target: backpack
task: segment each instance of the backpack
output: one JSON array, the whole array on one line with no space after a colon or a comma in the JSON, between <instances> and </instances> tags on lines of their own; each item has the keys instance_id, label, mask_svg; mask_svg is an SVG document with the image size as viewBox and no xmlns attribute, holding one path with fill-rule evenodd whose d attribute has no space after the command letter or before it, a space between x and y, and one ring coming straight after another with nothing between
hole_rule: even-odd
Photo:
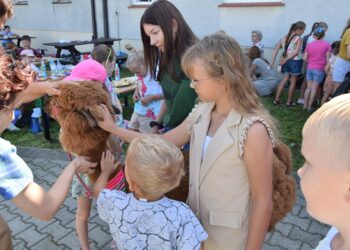
<instances>
[{"instance_id":1,"label":"backpack","mask_svg":"<svg viewBox=\"0 0 350 250\"><path fill-rule=\"evenodd\" d=\"M346 75L343 82L341 84L336 90L333 95L332 98L333 98L342 94L344 94L349 93L350 89L350 70Z\"/></svg>"},{"instance_id":2,"label":"backpack","mask_svg":"<svg viewBox=\"0 0 350 250\"><path fill-rule=\"evenodd\" d=\"M287 215L287 213L291 211L295 203L296 199L296 183L294 178L290 175L292 167L291 152L288 146L282 142L278 142L278 143L273 149L273 185L272 200L273 206L271 218L269 225L268 232L272 231L277 223Z\"/></svg>"},{"instance_id":3,"label":"backpack","mask_svg":"<svg viewBox=\"0 0 350 250\"><path fill-rule=\"evenodd\" d=\"M287 215L287 213L291 211L295 203L296 199L296 182L294 178L290 175L292 168L292 161L291 152L288 146L281 141L275 139L275 144L273 148L273 155L272 178L272 206L273 204L271 217L268 229L269 232L273 230L276 224ZM269 135L271 139L272 132L267 122L262 119L258 117L256 117L247 123L241 121L239 132L240 131L238 136L243 137L243 144L246 137L246 135L250 126L254 122L258 121L264 124L268 131Z\"/></svg>"}]
</instances>

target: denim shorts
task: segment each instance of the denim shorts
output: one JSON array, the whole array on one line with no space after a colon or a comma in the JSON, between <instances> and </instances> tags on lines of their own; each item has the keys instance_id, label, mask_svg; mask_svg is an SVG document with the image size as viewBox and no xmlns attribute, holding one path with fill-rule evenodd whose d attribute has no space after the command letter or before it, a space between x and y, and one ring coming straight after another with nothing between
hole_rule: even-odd
<instances>
[{"instance_id":1,"label":"denim shorts","mask_svg":"<svg viewBox=\"0 0 350 250\"><path fill-rule=\"evenodd\" d=\"M285 74L296 75L300 75L302 72L303 61L301 60L288 60L283 66L282 64L281 73Z\"/></svg>"},{"instance_id":2,"label":"denim shorts","mask_svg":"<svg viewBox=\"0 0 350 250\"><path fill-rule=\"evenodd\" d=\"M323 83L325 76L325 72L323 70L315 69L307 69L306 77L308 81L314 81L320 84Z\"/></svg>"}]
</instances>

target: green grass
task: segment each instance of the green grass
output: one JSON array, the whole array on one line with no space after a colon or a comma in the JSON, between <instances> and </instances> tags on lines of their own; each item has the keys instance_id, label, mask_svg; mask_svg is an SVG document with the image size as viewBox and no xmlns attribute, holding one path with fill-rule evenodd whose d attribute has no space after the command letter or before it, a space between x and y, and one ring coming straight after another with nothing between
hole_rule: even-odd
<instances>
[{"instance_id":1,"label":"green grass","mask_svg":"<svg viewBox=\"0 0 350 250\"><path fill-rule=\"evenodd\" d=\"M293 157L293 169L296 170L303 165L303 159L300 153L301 143L302 138L301 135L302 128L310 113L303 110L301 105L293 107L287 107L283 104L276 106L273 105L273 97L264 97L263 101L265 105L278 122L278 128L283 141L285 143L290 147ZM27 146L44 148L59 149L61 147L58 141L58 136L59 126L55 121L51 121L50 126L51 136L54 140L54 142L49 142L45 139L43 134L32 134L29 129L23 129L18 132L12 132L6 131L2 134L3 138L10 141L14 144L20 146ZM129 94L128 99L129 106L123 108L124 118L125 119L129 120L133 111L132 99ZM122 68L121 73L121 77L131 76L130 72ZM286 100L286 93L284 93L281 100ZM295 93L295 97L299 96L299 93Z\"/></svg>"},{"instance_id":2,"label":"green grass","mask_svg":"<svg viewBox=\"0 0 350 250\"><path fill-rule=\"evenodd\" d=\"M281 102L281 104L276 106L272 104L275 96L262 98L265 105L277 121L278 128L282 141L288 145L292 152L293 162L293 169L296 170L302 166L304 160L300 152L302 139L302 129L306 120L309 117L310 113L302 109L302 105L298 105L293 107L288 107ZM286 94L285 92L281 99L282 100L286 100ZM299 95L299 93L295 93L295 100Z\"/></svg>"}]
</instances>

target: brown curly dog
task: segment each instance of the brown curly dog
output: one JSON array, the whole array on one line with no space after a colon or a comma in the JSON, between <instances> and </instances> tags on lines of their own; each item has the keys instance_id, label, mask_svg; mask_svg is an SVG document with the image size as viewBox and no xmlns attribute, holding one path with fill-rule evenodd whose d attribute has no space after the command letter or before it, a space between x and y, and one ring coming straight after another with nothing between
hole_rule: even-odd
<instances>
[{"instance_id":1,"label":"brown curly dog","mask_svg":"<svg viewBox=\"0 0 350 250\"><path fill-rule=\"evenodd\" d=\"M86 156L93 162L99 162L95 172L88 176L94 183L100 174L100 162L102 154L107 148L107 143L110 133L98 127L97 122L103 120L99 110L99 104L105 104L112 115L115 113L111 103L110 97L106 90L99 84L95 82L83 81L85 82L61 84L58 89L61 91L61 95L50 97L45 106L45 109L48 114L59 122L61 129L59 137L62 146L65 151L75 155ZM119 169L116 170L116 174L119 170Z\"/></svg>"}]
</instances>

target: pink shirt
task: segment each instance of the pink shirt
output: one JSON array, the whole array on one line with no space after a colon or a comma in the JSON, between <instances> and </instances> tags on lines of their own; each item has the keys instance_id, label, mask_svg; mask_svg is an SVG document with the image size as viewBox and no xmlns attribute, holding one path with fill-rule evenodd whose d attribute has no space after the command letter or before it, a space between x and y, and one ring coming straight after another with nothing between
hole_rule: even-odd
<instances>
[{"instance_id":1,"label":"pink shirt","mask_svg":"<svg viewBox=\"0 0 350 250\"><path fill-rule=\"evenodd\" d=\"M311 69L324 70L325 65L327 64L326 57L327 52L331 52L331 47L329 43L323 40L314 40L307 45L306 48L305 52L309 53L308 54L308 62L307 69Z\"/></svg>"}]
</instances>

